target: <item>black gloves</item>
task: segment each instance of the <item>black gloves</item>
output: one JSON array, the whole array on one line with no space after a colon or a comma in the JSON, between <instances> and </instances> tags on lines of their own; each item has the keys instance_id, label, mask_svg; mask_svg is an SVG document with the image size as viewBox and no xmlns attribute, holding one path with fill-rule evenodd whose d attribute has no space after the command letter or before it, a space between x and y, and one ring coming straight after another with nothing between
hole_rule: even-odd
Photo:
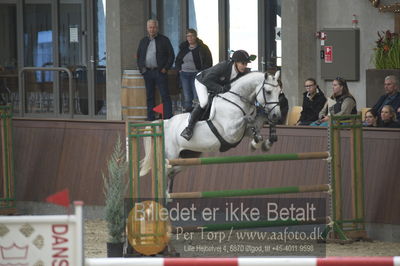
<instances>
[{"instance_id":1,"label":"black gloves","mask_svg":"<svg viewBox=\"0 0 400 266\"><path fill-rule=\"evenodd\" d=\"M218 94L224 93L225 91L224 86L221 86L221 88L220 86L216 92Z\"/></svg>"},{"instance_id":2,"label":"black gloves","mask_svg":"<svg viewBox=\"0 0 400 266\"><path fill-rule=\"evenodd\" d=\"M217 94L224 93L230 90L230 86L231 85L227 84L226 85L219 87L218 91L216 92Z\"/></svg>"},{"instance_id":3,"label":"black gloves","mask_svg":"<svg viewBox=\"0 0 400 266\"><path fill-rule=\"evenodd\" d=\"M230 84L226 84L225 86L224 84L224 92L225 92L229 91L231 87Z\"/></svg>"}]
</instances>

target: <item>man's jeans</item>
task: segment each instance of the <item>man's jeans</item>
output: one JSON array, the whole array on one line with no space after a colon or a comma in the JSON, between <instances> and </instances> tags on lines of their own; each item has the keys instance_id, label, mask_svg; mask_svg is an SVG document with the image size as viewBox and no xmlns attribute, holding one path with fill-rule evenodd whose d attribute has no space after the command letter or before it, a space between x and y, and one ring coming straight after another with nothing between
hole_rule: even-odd
<instances>
[{"instance_id":1,"label":"man's jeans","mask_svg":"<svg viewBox=\"0 0 400 266\"><path fill-rule=\"evenodd\" d=\"M159 91L162 99L164 115L164 119L168 119L172 117L172 106L168 86L167 74L162 73L157 69L152 70L148 70L142 74L145 81L147 101L147 121L151 121L155 120L155 112L152 110L155 106L155 92L156 84Z\"/></svg>"},{"instance_id":2,"label":"man's jeans","mask_svg":"<svg viewBox=\"0 0 400 266\"><path fill-rule=\"evenodd\" d=\"M184 72L182 71L179 73L183 91L184 98L183 107L185 111L189 111L192 109L193 101L194 99L198 99L194 82L195 81L195 77L197 74L197 72Z\"/></svg>"}]
</instances>

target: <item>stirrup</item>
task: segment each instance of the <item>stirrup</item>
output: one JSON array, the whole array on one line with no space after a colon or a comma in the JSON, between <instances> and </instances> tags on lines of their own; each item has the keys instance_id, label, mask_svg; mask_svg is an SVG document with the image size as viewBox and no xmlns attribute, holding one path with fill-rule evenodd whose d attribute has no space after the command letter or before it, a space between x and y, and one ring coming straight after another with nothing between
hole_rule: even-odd
<instances>
[{"instance_id":1,"label":"stirrup","mask_svg":"<svg viewBox=\"0 0 400 266\"><path fill-rule=\"evenodd\" d=\"M188 127L186 127L182 132L180 135L188 141L192 138L193 134L193 130L192 130Z\"/></svg>"}]
</instances>

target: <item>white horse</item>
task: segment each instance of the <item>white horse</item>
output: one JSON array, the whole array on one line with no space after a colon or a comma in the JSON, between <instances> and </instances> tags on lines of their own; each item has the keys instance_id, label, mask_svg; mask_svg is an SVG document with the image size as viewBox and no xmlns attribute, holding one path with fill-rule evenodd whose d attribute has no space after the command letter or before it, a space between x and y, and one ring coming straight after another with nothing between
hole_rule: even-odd
<instances>
[{"instance_id":1,"label":"white horse","mask_svg":"<svg viewBox=\"0 0 400 266\"><path fill-rule=\"evenodd\" d=\"M190 141L188 141L179 135L188 124L189 113L186 113L174 116L170 119L164 121L165 155L166 160L186 157L185 152L189 151L189 153L199 156L203 152L208 152L223 151L224 145L221 144L221 137L228 144L233 144L232 147L237 145L246 134L256 138L252 141L253 148L263 146L265 151L269 145L268 140L262 142L257 132L266 120L271 124L275 123L280 119L279 96L281 89L278 82L280 72L278 71L274 76L266 73L256 72L248 73L231 84L231 89L227 92L214 97L208 121L198 121L194 129L194 134ZM151 166L150 163L152 155L150 138L145 138L144 142L145 152L145 156L141 163L140 176L146 175L149 171ZM168 177L168 191L172 192L173 177L182 169L179 165L174 167L167 169ZM212 122L216 131L220 134L220 139L214 134L208 122Z\"/></svg>"}]
</instances>

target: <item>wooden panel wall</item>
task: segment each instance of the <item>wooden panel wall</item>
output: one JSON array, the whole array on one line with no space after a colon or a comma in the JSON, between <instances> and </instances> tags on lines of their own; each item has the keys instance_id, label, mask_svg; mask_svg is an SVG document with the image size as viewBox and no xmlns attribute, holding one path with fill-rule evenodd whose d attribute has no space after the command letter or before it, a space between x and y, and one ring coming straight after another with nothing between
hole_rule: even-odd
<instances>
[{"instance_id":1,"label":"wooden panel wall","mask_svg":"<svg viewBox=\"0 0 400 266\"><path fill-rule=\"evenodd\" d=\"M104 205L101 172L105 170L106 160L111 153L118 133L125 137L123 122L96 121L73 121L17 119L13 121L15 168L17 183L17 199L27 201L41 201L49 195L64 188L70 188L72 200L82 200L88 205ZM174 190L176 192L287 186L322 184L328 182L326 162L320 160L310 160L306 161L273 162L200 166L188 168L176 176ZM393 129L365 129L364 134L364 155L366 218L368 222L400 224L400 213L397 208L400 204L400 131ZM327 132L325 128L296 127L280 126L278 131L279 140L269 153L289 153L319 151L327 150ZM345 148L349 143L349 133L344 131L342 160L345 183L344 194L346 205L345 212L349 212L350 175L349 154ZM248 148L248 140L244 139L242 143L235 149L227 152L222 155L237 155L256 154L260 152L251 153ZM143 179L142 187L145 189L150 187L149 179ZM220 156L220 153L209 153L204 156ZM304 196L317 196L322 195L317 193Z\"/></svg>"},{"instance_id":2,"label":"wooden panel wall","mask_svg":"<svg viewBox=\"0 0 400 266\"><path fill-rule=\"evenodd\" d=\"M71 200L82 200L88 205L104 205L103 184L101 173L106 170L106 162L112 152L116 140L119 133L124 143L125 136L124 129L124 123L120 122L82 121L36 120L14 119L13 123L14 145L14 160L17 188L17 200L32 201L42 201L49 195L65 188L70 190Z\"/></svg>"}]
</instances>

